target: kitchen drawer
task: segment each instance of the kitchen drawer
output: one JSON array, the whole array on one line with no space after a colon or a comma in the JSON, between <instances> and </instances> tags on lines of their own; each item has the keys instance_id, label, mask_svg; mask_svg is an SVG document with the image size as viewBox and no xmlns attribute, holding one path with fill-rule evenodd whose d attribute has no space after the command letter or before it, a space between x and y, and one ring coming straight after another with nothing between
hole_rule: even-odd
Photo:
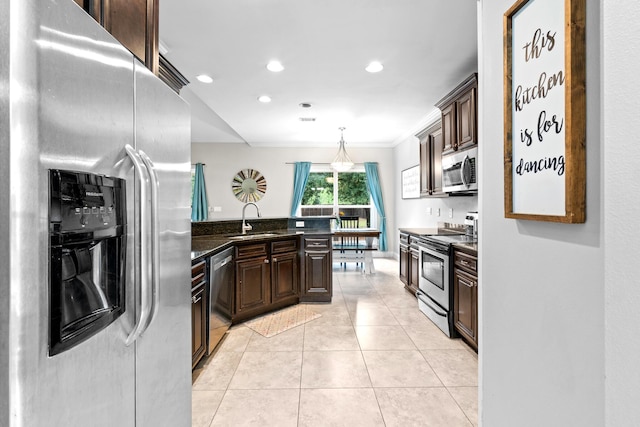
<instances>
[{"instance_id":1,"label":"kitchen drawer","mask_svg":"<svg viewBox=\"0 0 640 427\"><path fill-rule=\"evenodd\" d=\"M305 250L326 250L332 248L331 242L329 238L304 238L304 244Z\"/></svg>"},{"instance_id":2,"label":"kitchen drawer","mask_svg":"<svg viewBox=\"0 0 640 427\"><path fill-rule=\"evenodd\" d=\"M193 285L191 290L192 296L192 300L194 300L205 291L206 287L206 283L203 281Z\"/></svg>"},{"instance_id":3,"label":"kitchen drawer","mask_svg":"<svg viewBox=\"0 0 640 427\"><path fill-rule=\"evenodd\" d=\"M256 257L263 256L267 256L268 250L268 243L256 243L254 244L242 245L236 247L236 259Z\"/></svg>"},{"instance_id":4,"label":"kitchen drawer","mask_svg":"<svg viewBox=\"0 0 640 427\"><path fill-rule=\"evenodd\" d=\"M276 241L271 242L271 253L273 254L289 252L294 252L298 250L298 239L292 239Z\"/></svg>"},{"instance_id":5,"label":"kitchen drawer","mask_svg":"<svg viewBox=\"0 0 640 427\"><path fill-rule=\"evenodd\" d=\"M471 271L477 273L477 257L458 251L454 251L454 264L457 266Z\"/></svg>"},{"instance_id":6,"label":"kitchen drawer","mask_svg":"<svg viewBox=\"0 0 640 427\"><path fill-rule=\"evenodd\" d=\"M407 245L409 245L409 235L407 234L401 233L400 232L399 237L400 244Z\"/></svg>"},{"instance_id":7,"label":"kitchen drawer","mask_svg":"<svg viewBox=\"0 0 640 427\"><path fill-rule=\"evenodd\" d=\"M199 282L200 282L204 281L206 272L206 261L203 260L196 264L192 266L192 278L191 285L193 289Z\"/></svg>"}]
</instances>

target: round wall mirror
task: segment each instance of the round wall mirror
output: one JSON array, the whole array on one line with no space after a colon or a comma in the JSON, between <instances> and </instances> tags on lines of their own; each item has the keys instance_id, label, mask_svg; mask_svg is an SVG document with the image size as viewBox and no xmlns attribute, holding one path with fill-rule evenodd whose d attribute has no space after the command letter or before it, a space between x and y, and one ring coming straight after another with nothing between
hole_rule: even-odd
<instances>
[{"instance_id":1,"label":"round wall mirror","mask_svg":"<svg viewBox=\"0 0 640 427\"><path fill-rule=\"evenodd\" d=\"M266 193L267 185L265 177L258 171L253 169L243 169L234 176L232 183L232 191L237 199L244 203L259 201L264 195Z\"/></svg>"}]
</instances>

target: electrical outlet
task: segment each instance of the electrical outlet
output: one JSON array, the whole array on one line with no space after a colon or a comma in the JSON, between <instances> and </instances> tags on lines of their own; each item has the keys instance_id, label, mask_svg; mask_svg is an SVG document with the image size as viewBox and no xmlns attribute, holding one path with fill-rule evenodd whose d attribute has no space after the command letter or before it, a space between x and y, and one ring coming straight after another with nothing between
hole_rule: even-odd
<instances>
[{"instance_id":1,"label":"electrical outlet","mask_svg":"<svg viewBox=\"0 0 640 427\"><path fill-rule=\"evenodd\" d=\"M297 221L296 220L295 225L298 229L298 227L303 227L305 226L305 222L303 221Z\"/></svg>"},{"instance_id":2,"label":"electrical outlet","mask_svg":"<svg viewBox=\"0 0 640 427\"><path fill-rule=\"evenodd\" d=\"M436 208L435 212L437 217L440 217L440 208Z\"/></svg>"},{"instance_id":3,"label":"electrical outlet","mask_svg":"<svg viewBox=\"0 0 640 427\"><path fill-rule=\"evenodd\" d=\"M428 215L432 215L432 208L430 207L427 208L427 213Z\"/></svg>"},{"instance_id":4,"label":"electrical outlet","mask_svg":"<svg viewBox=\"0 0 640 427\"><path fill-rule=\"evenodd\" d=\"M222 212L222 207L218 206L214 206L213 209L214 212Z\"/></svg>"},{"instance_id":5,"label":"electrical outlet","mask_svg":"<svg viewBox=\"0 0 640 427\"><path fill-rule=\"evenodd\" d=\"M451 207L449 210L449 218L453 218L453 210Z\"/></svg>"}]
</instances>

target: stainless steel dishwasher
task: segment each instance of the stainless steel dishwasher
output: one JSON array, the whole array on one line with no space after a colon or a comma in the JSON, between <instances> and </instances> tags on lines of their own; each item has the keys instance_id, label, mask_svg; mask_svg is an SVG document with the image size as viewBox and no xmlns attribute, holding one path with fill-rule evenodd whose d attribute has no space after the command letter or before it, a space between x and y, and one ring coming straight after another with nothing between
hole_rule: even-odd
<instances>
[{"instance_id":1,"label":"stainless steel dishwasher","mask_svg":"<svg viewBox=\"0 0 640 427\"><path fill-rule=\"evenodd\" d=\"M234 290L234 265L233 258L234 248L229 248L221 252L210 257L209 304L209 314L207 320L207 355L211 354L231 324L231 311L233 303Z\"/></svg>"}]
</instances>

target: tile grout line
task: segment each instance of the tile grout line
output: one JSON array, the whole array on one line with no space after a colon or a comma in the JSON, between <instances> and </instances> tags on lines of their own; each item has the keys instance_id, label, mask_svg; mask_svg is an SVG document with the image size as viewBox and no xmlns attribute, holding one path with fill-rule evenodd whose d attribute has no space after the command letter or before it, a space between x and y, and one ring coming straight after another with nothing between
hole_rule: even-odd
<instances>
[{"instance_id":1,"label":"tile grout line","mask_svg":"<svg viewBox=\"0 0 640 427\"><path fill-rule=\"evenodd\" d=\"M232 374L230 379L225 388L223 396L215 411L210 424L208 425L212 426L216 416L223 402L229 391L229 387L243 359L249 342L251 338L249 338L241 353L242 354L238 363L233 370L233 374ZM253 336L253 330L251 336Z\"/></svg>"},{"instance_id":2,"label":"tile grout line","mask_svg":"<svg viewBox=\"0 0 640 427\"><path fill-rule=\"evenodd\" d=\"M445 388L447 392L451 397L455 403L464 415L467 420L468 420L470 425L473 426L474 426L474 424L469 417L466 412L460 405L457 399L452 395L450 389L449 391L449 387L445 386Z\"/></svg>"},{"instance_id":3,"label":"tile grout line","mask_svg":"<svg viewBox=\"0 0 640 427\"><path fill-rule=\"evenodd\" d=\"M304 363L305 351L305 343L307 327L308 323L303 324L304 327L302 341L302 349L301 366L299 386L297 416L296 422L296 426L300 426L301 418L302 384L302 380Z\"/></svg>"},{"instance_id":4,"label":"tile grout line","mask_svg":"<svg viewBox=\"0 0 640 427\"><path fill-rule=\"evenodd\" d=\"M454 398L450 387L446 386L427 358L407 331L414 324L402 325L398 319L398 315L391 310L390 304L395 305L399 312L408 311L410 307L404 307L401 292L397 293L381 292L387 289L403 285L398 281L392 280L395 276L385 274L384 269L375 276L376 285L371 281L375 278L366 275L356 278L349 272L332 272L334 279L339 285L334 288L334 297L343 299L334 306L341 312L345 309L350 328L356 337L360 358L366 370L370 386L364 387L316 387L310 389L334 389L339 390L372 388L378 409L384 425L390 420L385 420L380 400L372 381L370 367L365 360L363 347L359 338L358 340L355 312L349 309L352 305L348 304L344 293L343 284L340 278L344 280L348 292L347 296L354 296L349 301L355 301L357 306L358 298L373 294L391 314L394 319L416 348L411 350L399 350L387 349L370 351L419 351L421 358L425 361L441 384L440 386L418 387L377 387L381 390L388 388L417 389L436 388L446 388L448 396L453 399L457 408L462 412L465 418L472 426L473 423L458 401ZM301 425L302 394L303 374L305 354L313 352L332 351L340 352L354 350L321 350L305 349L308 327L309 323L305 323L302 334L301 345L300 374L298 385L297 426ZM240 353L240 360L234 369L229 381L224 389L224 394L213 416L207 425L212 426L219 412L222 403L230 391L230 385L238 371L241 363L248 351L253 335L253 333L246 341L244 348ZM334 328L342 324L342 322L335 323L331 321L326 325L318 325L330 328ZM358 281L367 285L360 293ZM384 325L360 325L364 326L386 326ZM412 316L407 319L412 322ZM459 386L463 387L475 387L473 386Z\"/></svg>"}]
</instances>

